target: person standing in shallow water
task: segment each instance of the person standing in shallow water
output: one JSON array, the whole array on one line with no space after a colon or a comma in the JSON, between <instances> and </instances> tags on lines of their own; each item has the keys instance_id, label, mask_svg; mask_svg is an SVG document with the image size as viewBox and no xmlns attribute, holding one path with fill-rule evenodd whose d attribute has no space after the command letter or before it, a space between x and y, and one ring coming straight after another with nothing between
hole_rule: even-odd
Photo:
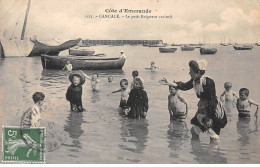
<instances>
[{"instance_id":1,"label":"person standing in shallow water","mask_svg":"<svg viewBox=\"0 0 260 167\"><path fill-rule=\"evenodd\" d=\"M68 87L66 95L66 99L70 102L71 111L80 112L81 112L85 109L82 106L82 85L83 85L85 81L85 77L83 76L81 72L74 72L69 75L69 79L72 84Z\"/></svg>"},{"instance_id":2,"label":"person standing in shallow water","mask_svg":"<svg viewBox=\"0 0 260 167\"><path fill-rule=\"evenodd\" d=\"M130 110L127 117L137 119L141 118L145 118L146 117L149 106L148 105L148 99L146 91L144 90L143 83L140 78L136 78L134 81L134 87L130 92L129 97L127 101L127 108L130 108Z\"/></svg>"},{"instance_id":3,"label":"person standing in shallow water","mask_svg":"<svg viewBox=\"0 0 260 167\"><path fill-rule=\"evenodd\" d=\"M189 63L190 71L189 73L191 77L189 81L185 83L181 82L176 82L168 85L175 85L178 89L186 91L194 88L197 96L200 100L198 103L198 109L195 115L191 120L192 127L191 130L192 135L192 139L199 139L199 134L202 132L207 132L210 136L210 140L214 142L214 141L219 142L219 136L221 128L224 128L227 123L226 115L224 110L217 98L216 95L215 85L214 81L210 78L204 75L207 64L206 60L201 60L197 62L192 59ZM166 79L164 80L168 83Z\"/></svg>"}]
</instances>

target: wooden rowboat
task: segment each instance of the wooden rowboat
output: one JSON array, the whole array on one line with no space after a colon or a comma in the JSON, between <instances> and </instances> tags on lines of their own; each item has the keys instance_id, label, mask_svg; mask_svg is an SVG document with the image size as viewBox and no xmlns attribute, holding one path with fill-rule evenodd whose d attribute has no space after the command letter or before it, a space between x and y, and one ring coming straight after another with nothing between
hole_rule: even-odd
<instances>
[{"instance_id":1,"label":"wooden rowboat","mask_svg":"<svg viewBox=\"0 0 260 167\"><path fill-rule=\"evenodd\" d=\"M171 53L176 51L178 49L176 48L159 48L159 51L162 53Z\"/></svg>"},{"instance_id":2,"label":"wooden rowboat","mask_svg":"<svg viewBox=\"0 0 260 167\"><path fill-rule=\"evenodd\" d=\"M69 51L69 55L82 56L90 56L94 54L96 52L94 50L82 49L70 48Z\"/></svg>"},{"instance_id":3,"label":"wooden rowboat","mask_svg":"<svg viewBox=\"0 0 260 167\"><path fill-rule=\"evenodd\" d=\"M233 46L235 50L250 50L254 47L251 45L244 45L240 46L237 45Z\"/></svg>"},{"instance_id":4,"label":"wooden rowboat","mask_svg":"<svg viewBox=\"0 0 260 167\"><path fill-rule=\"evenodd\" d=\"M124 65L125 61L125 57L121 56L122 57L112 58L102 57L92 56L94 57L87 56L89 57L83 56L71 56L73 55L65 56L56 56L42 55L41 57L42 67L45 69L57 69L61 70L65 65L67 60L69 60L73 67L73 70L98 70L117 69L122 69L122 68Z\"/></svg>"},{"instance_id":5,"label":"wooden rowboat","mask_svg":"<svg viewBox=\"0 0 260 167\"><path fill-rule=\"evenodd\" d=\"M196 48L194 47L185 45L181 47L181 50L184 51L192 51Z\"/></svg>"},{"instance_id":6,"label":"wooden rowboat","mask_svg":"<svg viewBox=\"0 0 260 167\"><path fill-rule=\"evenodd\" d=\"M215 48L200 48L200 53L203 54L215 54L217 51L217 49Z\"/></svg>"}]
</instances>

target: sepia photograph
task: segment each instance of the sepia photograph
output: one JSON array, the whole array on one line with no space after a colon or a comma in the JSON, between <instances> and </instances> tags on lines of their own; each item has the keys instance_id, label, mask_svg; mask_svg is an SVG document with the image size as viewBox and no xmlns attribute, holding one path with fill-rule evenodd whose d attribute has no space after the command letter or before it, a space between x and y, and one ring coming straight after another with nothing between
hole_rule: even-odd
<instances>
[{"instance_id":1,"label":"sepia photograph","mask_svg":"<svg viewBox=\"0 0 260 167\"><path fill-rule=\"evenodd\" d=\"M260 0L122 0L0 0L0 110L1 164L163 164L260 164L260 157L259 107L260 97Z\"/></svg>"}]
</instances>

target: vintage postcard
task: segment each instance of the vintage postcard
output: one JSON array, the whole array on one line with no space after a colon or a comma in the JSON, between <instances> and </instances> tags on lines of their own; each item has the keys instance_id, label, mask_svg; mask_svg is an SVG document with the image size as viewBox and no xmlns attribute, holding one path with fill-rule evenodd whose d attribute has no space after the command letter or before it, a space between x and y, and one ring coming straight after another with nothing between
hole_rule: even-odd
<instances>
[{"instance_id":1,"label":"vintage postcard","mask_svg":"<svg viewBox=\"0 0 260 167\"><path fill-rule=\"evenodd\" d=\"M260 164L260 147L259 118L260 84L260 0L131 0L0 0L0 111L1 163L6 164L12 163L83 164L243 164Z\"/></svg>"}]
</instances>

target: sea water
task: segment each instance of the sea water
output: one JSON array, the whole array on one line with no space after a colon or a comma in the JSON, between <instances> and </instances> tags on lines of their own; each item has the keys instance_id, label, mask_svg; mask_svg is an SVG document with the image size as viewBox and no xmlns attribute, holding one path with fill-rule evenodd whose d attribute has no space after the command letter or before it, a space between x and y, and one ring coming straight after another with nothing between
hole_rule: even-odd
<instances>
[{"instance_id":1,"label":"sea water","mask_svg":"<svg viewBox=\"0 0 260 167\"><path fill-rule=\"evenodd\" d=\"M213 55L200 55L198 49L191 51L181 51L180 46L175 53L160 53L158 48L154 47L132 46L118 46L114 47L102 46L92 47L96 52L105 53L109 56L116 57L120 55L120 50L124 50L126 57L126 61L122 70L91 71L83 70L89 75L98 72L100 82L100 92L92 92L90 83L88 79L83 86L82 102L86 111L82 113L71 113L69 103L65 98L66 91L70 84L65 73L58 70L46 70L42 69L40 57L6 58L0 60L0 115L1 125L19 126L23 112L33 105L32 96L34 92L41 91L46 95L42 122L50 122L55 124L55 130L66 135L64 143L56 149L45 153L47 163L260 163L260 135L258 129L259 123L255 121L254 114L256 108L252 105L251 112L251 120L239 120L237 116L237 110L231 107L227 112L228 118L228 123L225 128L221 130L219 145L210 144L208 135L202 134L199 141L191 141L190 127L190 121L196 112L198 99L193 90L185 91L179 91L180 95L186 99L189 107L189 113L185 123L170 123L167 100L169 93L168 87L161 85L158 81L164 77L171 81L186 81L190 80L188 62L192 60L205 59L209 62L205 74L214 80L218 97L224 90L224 83L228 81L233 84L232 89L238 93L239 89L245 87L250 91L249 97L260 102L259 85L260 78L259 73L260 47L255 46L252 50L237 51L231 46L224 46L216 45L218 52ZM139 76L144 79L144 86L149 98L149 109L146 119L132 120L120 115L117 110L120 100L120 93L114 94L108 97L107 94L116 89L120 88L119 81L124 78L128 79L130 85L132 78L131 74L133 70L139 70ZM159 67L155 73L144 69L149 68L151 60L155 62L155 66ZM109 83L107 79L109 75L113 75L114 81Z\"/></svg>"}]
</instances>

